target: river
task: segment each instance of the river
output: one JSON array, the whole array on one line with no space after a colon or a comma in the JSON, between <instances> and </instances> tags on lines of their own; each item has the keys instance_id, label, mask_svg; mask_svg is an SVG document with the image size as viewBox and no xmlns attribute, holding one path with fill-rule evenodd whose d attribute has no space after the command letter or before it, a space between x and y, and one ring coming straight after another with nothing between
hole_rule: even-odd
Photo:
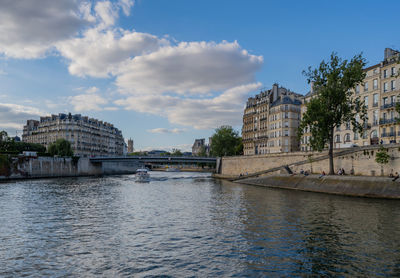
<instances>
[{"instance_id":1,"label":"river","mask_svg":"<svg viewBox=\"0 0 400 278\"><path fill-rule=\"evenodd\" d=\"M400 276L400 201L344 197L331 195L249 186L212 179L209 174L195 173L151 172L152 180L148 183L136 183L131 175L118 176L30 180L5 183L0 183L0 277L7 277L99 277L148 277L164 275L171 277L222 277L340 276L374 277L379 276Z\"/></svg>"}]
</instances>

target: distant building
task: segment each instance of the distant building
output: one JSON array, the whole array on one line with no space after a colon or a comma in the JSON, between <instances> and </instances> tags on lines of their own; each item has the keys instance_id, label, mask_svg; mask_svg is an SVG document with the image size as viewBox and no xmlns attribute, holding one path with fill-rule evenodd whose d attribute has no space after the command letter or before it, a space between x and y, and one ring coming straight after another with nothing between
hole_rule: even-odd
<instances>
[{"instance_id":1,"label":"distant building","mask_svg":"<svg viewBox=\"0 0 400 278\"><path fill-rule=\"evenodd\" d=\"M121 131L109 123L78 114L72 115L71 113L67 114L59 113L61 114L42 117L40 117L40 121L34 120L28 120L23 130L22 141L30 143L39 143L47 147L52 143L61 138L65 139L70 142L75 155L80 156L100 156L123 155L125 144Z\"/></svg>"},{"instance_id":2,"label":"distant building","mask_svg":"<svg viewBox=\"0 0 400 278\"><path fill-rule=\"evenodd\" d=\"M134 149L134 142L131 138L129 139L128 140L128 145L127 152L129 153L133 153Z\"/></svg>"},{"instance_id":3,"label":"distant building","mask_svg":"<svg viewBox=\"0 0 400 278\"><path fill-rule=\"evenodd\" d=\"M195 156L200 156L198 155L202 152L203 148L207 156L211 153L210 152L211 136L209 139L209 144L206 144L205 142L205 138L199 139L195 139L195 141L192 147L192 155Z\"/></svg>"},{"instance_id":4,"label":"distant building","mask_svg":"<svg viewBox=\"0 0 400 278\"><path fill-rule=\"evenodd\" d=\"M243 146L244 155L253 155L283 152L291 152L299 150L299 142L297 138L297 132L300 121L300 110L302 96L274 83L272 89L262 92L255 96L248 99L244 112L242 134Z\"/></svg>"}]
</instances>

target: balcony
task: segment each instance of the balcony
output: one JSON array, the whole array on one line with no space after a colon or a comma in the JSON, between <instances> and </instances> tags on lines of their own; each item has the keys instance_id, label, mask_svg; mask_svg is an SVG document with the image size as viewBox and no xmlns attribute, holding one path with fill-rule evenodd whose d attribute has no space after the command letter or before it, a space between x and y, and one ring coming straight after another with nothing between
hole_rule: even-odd
<instances>
[{"instance_id":1,"label":"balcony","mask_svg":"<svg viewBox=\"0 0 400 278\"><path fill-rule=\"evenodd\" d=\"M383 133L381 137L395 137L396 135L396 133L394 132L390 132L388 133Z\"/></svg>"},{"instance_id":2,"label":"balcony","mask_svg":"<svg viewBox=\"0 0 400 278\"><path fill-rule=\"evenodd\" d=\"M380 119L379 123L380 125L387 124L392 124L396 122L396 119Z\"/></svg>"},{"instance_id":3,"label":"balcony","mask_svg":"<svg viewBox=\"0 0 400 278\"><path fill-rule=\"evenodd\" d=\"M396 106L396 103L394 102L390 103L388 103L381 106L381 109L388 109Z\"/></svg>"}]
</instances>

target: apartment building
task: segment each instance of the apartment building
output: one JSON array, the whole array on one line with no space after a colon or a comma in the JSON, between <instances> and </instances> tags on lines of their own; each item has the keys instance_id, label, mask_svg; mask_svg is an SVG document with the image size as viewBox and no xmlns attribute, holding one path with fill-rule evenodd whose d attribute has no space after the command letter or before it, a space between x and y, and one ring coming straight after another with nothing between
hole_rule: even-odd
<instances>
[{"instance_id":1,"label":"apartment building","mask_svg":"<svg viewBox=\"0 0 400 278\"><path fill-rule=\"evenodd\" d=\"M400 143L400 125L398 125L396 120L400 116L395 110L396 103L400 101L400 83L399 70L400 66L399 62L400 52L386 47L384 54L384 60L378 64L369 67L365 69L366 76L362 84L357 85L353 93L355 97L359 97L364 103L367 109L368 123L365 124L363 134L353 133L350 123L343 124L343 125L335 129L334 142L334 148L344 148L356 145L361 146L379 144ZM311 150L308 145L311 134L306 130L301 140L301 151L307 151ZM302 111L303 115L306 110L306 105L309 100L315 94L312 90L303 98Z\"/></svg>"},{"instance_id":2,"label":"apartment building","mask_svg":"<svg viewBox=\"0 0 400 278\"><path fill-rule=\"evenodd\" d=\"M272 89L262 92L255 96L248 99L244 112L243 119L242 135L244 151L244 155L253 155L283 152L291 152L299 150L299 142L297 138L297 131L299 126L301 101L302 96L274 83Z\"/></svg>"},{"instance_id":3,"label":"apartment building","mask_svg":"<svg viewBox=\"0 0 400 278\"><path fill-rule=\"evenodd\" d=\"M61 138L68 140L70 143L75 155L80 156L101 156L122 155L125 153L126 145L121 131L109 123L77 114L74 115L70 114L59 113L61 114L41 117L39 121L35 120L28 120L23 130L22 141L32 143L38 143L46 146L46 148L52 143Z\"/></svg>"}]
</instances>

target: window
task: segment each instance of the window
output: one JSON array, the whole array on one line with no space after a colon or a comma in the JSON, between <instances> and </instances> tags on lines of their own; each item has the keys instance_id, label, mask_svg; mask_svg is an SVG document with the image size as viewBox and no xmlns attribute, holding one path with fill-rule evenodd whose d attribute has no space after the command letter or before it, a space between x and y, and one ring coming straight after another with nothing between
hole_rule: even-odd
<instances>
[{"instance_id":1,"label":"window","mask_svg":"<svg viewBox=\"0 0 400 278\"><path fill-rule=\"evenodd\" d=\"M373 124L376 125L378 124L379 112L380 111L376 110L373 112Z\"/></svg>"},{"instance_id":2,"label":"window","mask_svg":"<svg viewBox=\"0 0 400 278\"><path fill-rule=\"evenodd\" d=\"M355 133L354 134L354 140L358 140L359 138L359 136L357 132Z\"/></svg>"},{"instance_id":3,"label":"window","mask_svg":"<svg viewBox=\"0 0 400 278\"><path fill-rule=\"evenodd\" d=\"M388 99L389 98L385 97L383 99L383 104L385 107L388 103Z\"/></svg>"},{"instance_id":4,"label":"window","mask_svg":"<svg viewBox=\"0 0 400 278\"><path fill-rule=\"evenodd\" d=\"M377 132L378 131L374 130L371 135L371 138L377 138L378 136L377 137Z\"/></svg>"},{"instance_id":5,"label":"window","mask_svg":"<svg viewBox=\"0 0 400 278\"><path fill-rule=\"evenodd\" d=\"M387 76L387 70L386 68L383 72L383 77L386 78Z\"/></svg>"},{"instance_id":6,"label":"window","mask_svg":"<svg viewBox=\"0 0 400 278\"><path fill-rule=\"evenodd\" d=\"M365 82L364 87L364 92L367 92L368 90L368 82Z\"/></svg>"},{"instance_id":7,"label":"window","mask_svg":"<svg viewBox=\"0 0 400 278\"><path fill-rule=\"evenodd\" d=\"M396 100L395 101L396 97L397 96L391 96L391 103L394 104L395 104Z\"/></svg>"},{"instance_id":8,"label":"window","mask_svg":"<svg viewBox=\"0 0 400 278\"><path fill-rule=\"evenodd\" d=\"M378 81L379 80L375 79L373 81L373 88L374 90L378 89Z\"/></svg>"},{"instance_id":9,"label":"window","mask_svg":"<svg viewBox=\"0 0 400 278\"><path fill-rule=\"evenodd\" d=\"M378 106L379 95L378 94L374 94L373 97L373 106L376 107Z\"/></svg>"},{"instance_id":10,"label":"window","mask_svg":"<svg viewBox=\"0 0 400 278\"><path fill-rule=\"evenodd\" d=\"M344 141L346 142L350 142L351 141L350 138L350 133L346 133L344 140L345 139Z\"/></svg>"},{"instance_id":11,"label":"window","mask_svg":"<svg viewBox=\"0 0 400 278\"><path fill-rule=\"evenodd\" d=\"M285 117L287 120L288 116L288 112L285 112Z\"/></svg>"},{"instance_id":12,"label":"window","mask_svg":"<svg viewBox=\"0 0 400 278\"><path fill-rule=\"evenodd\" d=\"M391 74L393 77L396 73L396 69L397 68L393 67L391 69Z\"/></svg>"},{"instance_id":13,"label":"window","mask_svg":"<svg viewBox=\"0 0 400 278\"><path fill-rule=\"evenodd\" d=\"M340 136L338 133L336 136L336 140L335 141L336 143L340 143Z\"/></svg>"},{"instance_id":14,"label":"window","mask_svg":"<svg viewBox=\"0 0 400 278\"><path fill-rule=\"evenodd\" d=\"M364 99L364 104L366 107L367 109L368 107L368 96L365 96Z\"/></svg>"},{"instance_id":15,"label":"window","mask_svg":"<svg viewBox=\"0 0 400 278\"><path fill-rule=\"evenodd\" d=\"M285 121L284 123L284 127L289 127L289 125L288 121Z\"/></svg>"},{"instance_id":16,"label":"window","mask_svg":"<svg viewBox=\"0 0 400 278\"><path fill-rule=\"evenodd\" d=\"M346 125L346 130L350 130L350 122L347 122Z\"/></svg>"},{"instance_id":17,"label":"window","mask_svg":"<svg viewBox=\"0 0 400 278\"><path fill-rule=\"evenodd\" d=\"M395 86L395 80L392 80L391 83L391 89L392 91L396 89Z\"/></svg>"},{"instance_id":18,"label":"window","mask_svg":"<svg viewBox=\"0 0 400 278\"><path fill-rule=\"evenodd\" d=\"M289 136L289 131L288 130L284 130L284 136Z\"/></svg>"},{"instance_id":19,"label":"window","mask_svg":"<svg viewBox=\"0 0 400 278\"><path fill-rule=\"evenodd\" d=\"M383 85L384 89L383 87L385 93L386 92L388 91L388 83L386 82L383 84L384 86Z\"/></svg>"},{"instance_id":20,"label":"window","mask_svg":"<svg viewBox=\"0 0 400 278\"><path fill-rule=\"evenodd\" d=\"M358 94L360 91L360 86L358 85L356 85L355 92Z\"/></svg>"}]
</instances>

